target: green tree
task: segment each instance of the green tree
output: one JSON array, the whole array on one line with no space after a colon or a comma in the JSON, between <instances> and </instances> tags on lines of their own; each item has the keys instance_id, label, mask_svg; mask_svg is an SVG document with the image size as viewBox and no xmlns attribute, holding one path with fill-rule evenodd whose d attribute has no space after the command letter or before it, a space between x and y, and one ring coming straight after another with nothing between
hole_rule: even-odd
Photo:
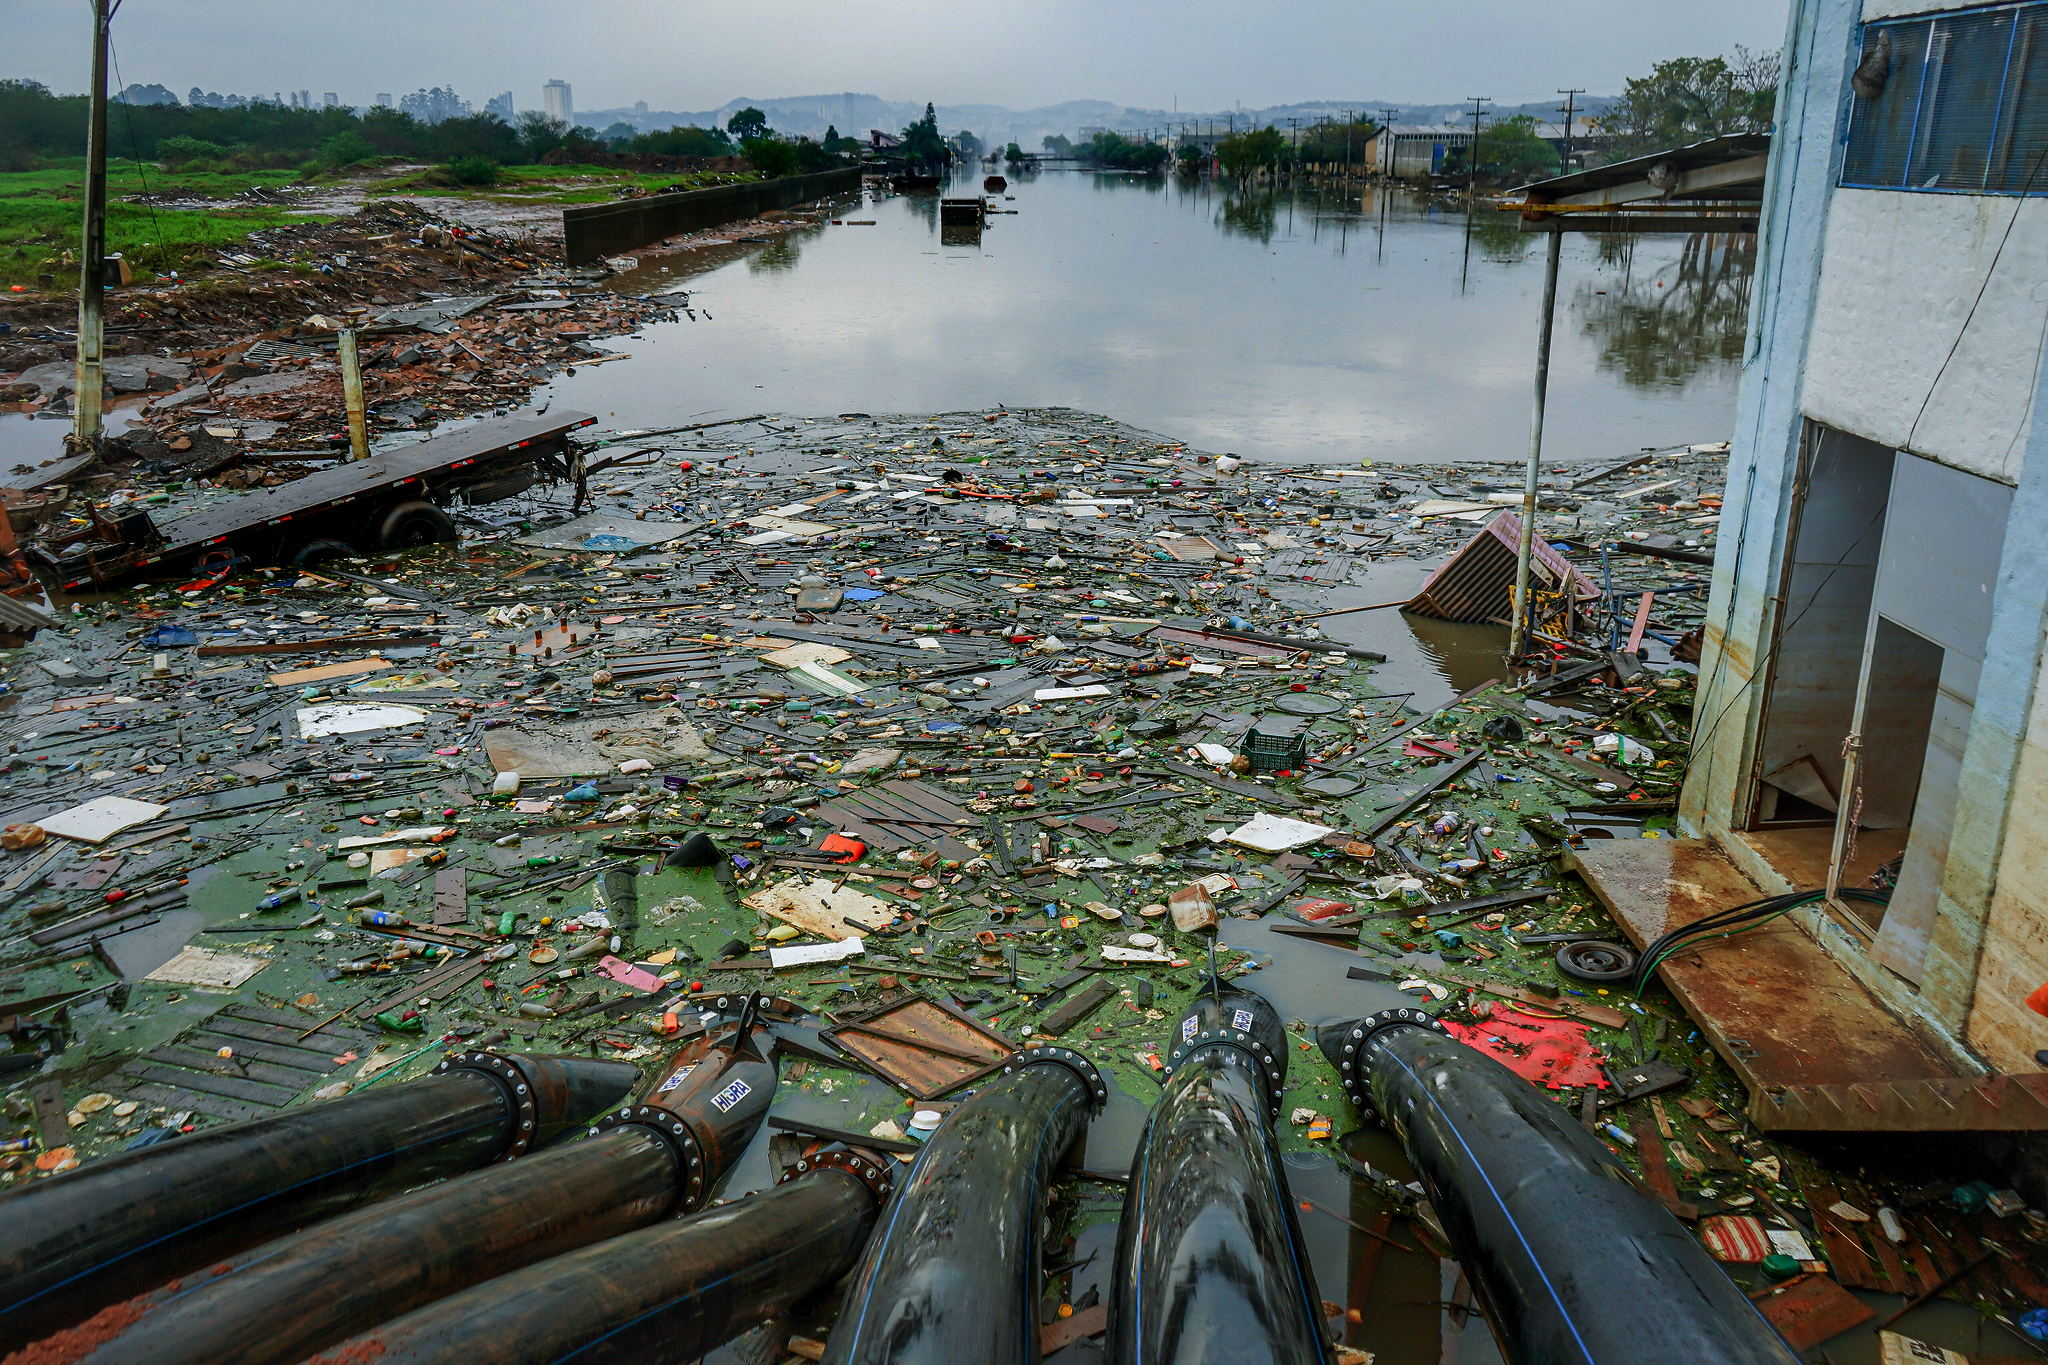
<instances>
[{"instance_id":1,"label":"green tree","mask_svg":"<svg viewBox=\"0 0 2048 1365\"><path fill-rule=\"evenodd\" d=\"M952 145L963 159L970 160L980 159L986 149L986 144L969 130L962 129L952 140Z\"/></svg>"},{"instance_id":2,"label":"green tree","mask_svg":"<svg viewBox=\"0 0 2048 1365\"><path fill-rule=\"evenodd\" d=\"M1627 81L1619 101L1599 120L1603 129L1616 135L1615 155L1623 158L1643 155L1731 133L1768 131L1773 114L1778 72L1775 60L1737 49L1738 69L1723 57L1680 57L1657 63L1649 75Z\"/></svg>"},{"instance_id":3,"label":"green tree","mask_svg":"<svg viewBox=\"0 0 2048 1365\"><path fill-rule=\"evenodd\" d=\"M734 147L725 131L717 128L705 129L690 124L644 134L635 138L628 148L631 152L669 156L720 157L731 155Z\"/></svg>"},{"instance_id":4,"label":"green tree","mask_svg":"<svg viewBox=\"0 0 2048 1365\"><path fill-rule=\"evenodd\" d=\"M1018 143L1012 141L1007 144L1004 155L1004 161L1012 166L1021 163L1027 158Z\"/></svg>"},{"instance_id":5,"label":"green tree","mask_svg":"<svg viewBox=\"0 0 2048 1365\"><path fill-rule=\"evenodd\" d=\"M768 121L764 113L757 108L749 106L731 115L727 124L727 132L735 140L743 143L748 140L763 138L770 131Z\"/></svg>"},{"instance_id":6,"label":"green tree","mask_svg":"<svg viewBox=\"0 0 2048 1365\"><path fill-rule=\"evenodd\" d=\"M1494 179L1511 180L1519 183L1558 174L1559 154L1548 142L1537 136L1537 121L1533 115L1518 115L1497 121L1483 130L1477 142L1477 164L1481 174Z\"/></svg>"},{"instance_id":7,"label":"green tree","mask_svg":"<svg viewBox=\"0 0 2048 1365\"><path fill-rule=\"evenodd\" d=\"M1269 126L1224 137L1217 145L1217 155L1224 172L1241 181L1249 178L1259 170L1271 168L1279 164L1286 150L1286 140L1277 128Z\"/></svg>"},{"instance_id":8,"label":"green tree","mask_svg":"<svg viewBox=\"0 0 2048 1365\"><path fill-rule=\"evenodd\" d=\"M842 144L848 149L858 145L854 139L841 137L836 130L836 125L828 123L828 127L821 144L823 150L829 154L838 154L842 149Z\"/></svg>"},{"instance_id":9,"label":"green tree","mask_svg":"<svg viewBox=\"0 0 2048 1365\"><path fill-rule=\"evenodd\" d=\"M797 168L799 156L797 144L774 138L751 138L742 141L740 145L747 158L765 178L777 178L791 174Z\"/></svg>"},{"instance_id":10,"label":"green tree","mask_svg":"<svg viewBox=\"0 0 2048 1365\"><path fill-rule=\"evenodd\" d=\"M930 173L940 172L951 163L952 154L938 128L933 105L928 102L924 116L903 129L901 149L906 165Z\"/></svg>"},{"instance_id":11,"label":"green tree","mask_svg":"<svg viewBox=\"0 0 2048 1365\"><path fill-rule=\"evenodd\" d=\"M344 131L326 140L320 147L321 157L328 165L339 168L370 161L377 156L377 149L361 135L353 131Z\"/></svg>"},{"instance_id":12,"label":"green tree","mask_svg":"<svg viewBox=\"0 0 2048 1365\"><path fill-rule=\"evenodd\" d=\"M1053 134L1042 137L1042 150L1056 157L1067 157L1073 154L1073 143L1063 135Z\"/></svg>"},{"instance_id":13,"label":"green tree","mask_svg":"<svg viewBox=\"0 0 2048 1365\"><path fill-rule=\"evenodd\" d=\"M1182 144L1177 154L1181 170L1186 171L1196 171L1206 156L1204 150L1195 143Z\"/></svg>"},{"instance_id":14,"label":"green tree","mask_svg":"<svg viewBox=\"0 0 2048 1365\"><path fill-rule=\"evenodd\" d=\"M1170 154L1162 144L1132 142L1113 132L1097 132L1090 143L1078 149L1078 155L1098 166L1107 168L1149 171L1156 170L1165 164Z\"/></svg>"}]
</instances>

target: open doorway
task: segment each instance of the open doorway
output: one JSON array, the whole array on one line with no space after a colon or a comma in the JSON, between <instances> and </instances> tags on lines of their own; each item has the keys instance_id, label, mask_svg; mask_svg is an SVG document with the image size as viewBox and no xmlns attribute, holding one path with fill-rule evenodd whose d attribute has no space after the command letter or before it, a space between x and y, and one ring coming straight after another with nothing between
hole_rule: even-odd
<instances>
[{"instance_id":1,"label":"open doorway","mask_svg":"<svg viewBox=\"0 0 2048 1365\"><path fill-rule=\"evenodd\" d=\"M1864 889L1890 896L1884 903L1835 898L1830 907L1879 963L1916 985L1937 911L1964 751L1986 639L2012 490L2001 484L1815 424L1808 424L1790 555L1782 578L1784 611L1772 655L1745 839L1795 888Z\"/></svg>"}]
</instances>

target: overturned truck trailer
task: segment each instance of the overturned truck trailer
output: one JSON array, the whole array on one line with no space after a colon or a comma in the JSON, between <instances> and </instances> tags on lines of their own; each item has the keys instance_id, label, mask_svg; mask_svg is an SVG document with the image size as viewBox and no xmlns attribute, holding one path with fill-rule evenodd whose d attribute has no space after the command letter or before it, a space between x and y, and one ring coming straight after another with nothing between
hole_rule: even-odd
<instances>
[{"instance_id":1,"label":"overturned truck trailer","mask_svg":"<svg viewBox=\"0 0 2048 1365\"><path fill-rule=\"evenodd\" d=\"M264 565L288 563L312 546L328 545L352 554L396 550L455 538L454 525L442 507L456 501L477 505L512 496L543 479L581 481L567 433L597 421L585 412L561 411L544 417L530 412L486 420L366 460L342 463L285 484L226 499L158 526L141 510L113 519L98 516L83 534L58 544L45 541L30 548L30 556L65 592L107 587L140 572L195 573L239 560Z\"/></svg>"}]
</instances>

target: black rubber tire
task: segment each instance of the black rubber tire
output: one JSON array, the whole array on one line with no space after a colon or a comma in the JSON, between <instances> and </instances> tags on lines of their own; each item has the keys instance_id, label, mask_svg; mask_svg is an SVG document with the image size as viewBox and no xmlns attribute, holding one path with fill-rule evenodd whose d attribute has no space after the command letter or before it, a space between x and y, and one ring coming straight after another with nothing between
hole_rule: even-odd
<instances>
[{"instance_id":1,"label":"black rubber tire","mask_svg":"<svg viewBox=\"0 0 2048 1365\"><path fill-rule=\"evenodd\" d=\"M1637 961L1636 953L1624 944L1602 941L1582 941L1561 944L1556 955L1557 966L1566 975L1583 982L1607 984L1629 980L1633 977Z\"/></svg>"},{"instance_id":2,"label":"black rubber tire","mask_svg":"<svg viewBox=\"0 0 2048 1365\"><path fill-rule=\"evenodd\" d=\"M360 558L357 549L345 542L333 539L322 539L309 543L294 554L292 564L296 567L305 567L332 558Z\"/></svg>"},{"instance_id":3,"label":"black rubber tire","mask_svg":"<svg viewBox=\"0 0 2048 1365\"><path fill-rule=\"evenodd\" d=\"M455 542L459 537L456 527L450 518L430 502L423 500L413 500L396 505L384 514L379 524L377 543L381 550L396 551L422 547L430 544Z\"/></svg>"}]
</instances>

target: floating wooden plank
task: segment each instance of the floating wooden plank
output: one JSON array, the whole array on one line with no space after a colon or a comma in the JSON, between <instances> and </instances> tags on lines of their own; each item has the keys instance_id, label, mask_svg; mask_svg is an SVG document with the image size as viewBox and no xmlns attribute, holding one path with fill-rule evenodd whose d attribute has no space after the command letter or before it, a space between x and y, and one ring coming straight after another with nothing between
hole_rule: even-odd
<instances>
[{"instance_id":1,"label":"floating wooden plank","mask_svg":"<svg viewBox=\"0 0 2048 1365\"><path fill-rule=\"evenodd\" d=\"M1758 1311L1782 1335L1795 1352L1804 1352L1876 1317L1878 1313L1826 1275L1808 1274L1787 1283L1757 1302Z\"/></svg>"},{"instance_id":2,"label":"floating wooden plank","mask_svg":"<svg viewBox=\"0 0 2048 1365\"><path fill-rule=\"evenodd\" d=\"M243 1100L273 1108L281 1107L295 1098L298 1092L287 1088L182 1069L138 1060L124 1068L124 1074L186 1089Z\"/></svg>"},{"instance_id":3,"label":"floating wooden plank","mask_svg":"<svg viewBox=\"0 0 2048 1365\"><path fill-rule=\"evenodd\" d=\"M274 686L293 687L393 668L393 664L381 658L371 657L273 674L268 679Z\"/></svg>"},{"instance_id":4,"label":"floating wooden plank","mask_svg":"<svg viewBox=\"0 0 2048 1365\"><path fill-rule=\"evenodd\" d=\"M468 898L465 869L457 867L444 867L435 871L433 894L433 918L436 926L458 925L466 923L468 918Z\"/></svg>"},{"instance_id":5,"label":"floating wooden plank","mask_svg":"<svg viewBox=\"0 0 2048 1365\"><path fill-rule=\"evenodd\" d=\"M325 1073L311 1069L277 1064L246 1056L239 1049L229 1058L221 1058L215 1051L203 1051L195 1047L168 1045L143 1054L145 1060L182 1067L214 1076L238 1077L280 1086L296 1093Z\"/></svg>"},{"instance_id":6,"label":"floating wooden plank","mask_svg":"<svg viewBox=\"0 0 2048 1365\"><path fill-rule=\"evenodd\" d=\"M836 1021L834 1029L822 1030L819 1036L917 1099L931 1099L993 1072L1015 1049L1009 1040L972 1017L942 1002L915 995ZM869 1026L884 1031L883 1037L854 1026Z\"/></svg>"},{"instance_id":7,"label":"floating wooden plank","mask_svg":"<svg viewBox=\"0 0 2048 1365\"><path fill-rule=\"evenodd\" d=\"M339 1066L332 1058L343 1048L334 1046L323 1049L243 1038L223 1033L204 1032L188 1036L182 1043L203 1053L216 1054L221 1046L232 1047L236 1059L252 1059L294 1068L314 1074L328 1074Z\"/></svg>"},{"instance_id":8,"label":"floating wooden plank","mask_svg":"<svg viewBox=\"0 0 2048 1365\"><path fill-rule=\"evenodd\" d=\"M1107 1000L1118 993L1118 987L1112 979L1102 978L1095 981L1075 996L1046 1015L1035 1031L1056 1036L1062 1035Z\"/></svg>"},{"instance_id":9,"label":"floating wooden plank","mask_svg":"<svg viewBox=\"0 0 2048 1365\"><path fill-rule=\"evenodd\" d=\"M248 1103L221 1096L201 1094L176 1087L138 1081L127 1085L120 1093L137 1102L154 1106L160 1105L171 1111L188 1110L234 1122L272 1116L275 1107ZM116 1076L115 1081L128 1080L127 1076Z\"/></svg>"},{"instance_id":10,"label":"floating wooden plank","mask_svg":"<svg viewBox=\"0 0 2048 1365\"><path fill-rule=\"evenodd\" d=\"M1041 1357L1049 1356L1074 1342L1103 1333L1107 1327L1108 1302L1100 1302L1089 1308L1077 1310L1065 1318L1057 1318L1041 1327L1040 1336Z\"/></svg>"}]
</instances>

